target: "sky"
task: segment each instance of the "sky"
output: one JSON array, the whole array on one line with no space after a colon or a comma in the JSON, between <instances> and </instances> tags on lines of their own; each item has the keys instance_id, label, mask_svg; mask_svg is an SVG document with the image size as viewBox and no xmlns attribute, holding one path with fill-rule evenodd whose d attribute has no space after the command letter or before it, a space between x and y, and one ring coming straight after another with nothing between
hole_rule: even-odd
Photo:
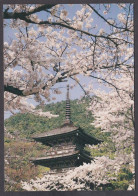
<instances>
[{"instance_id":1,"label":"sky","mask_svg":"<svg viewBox=\"0 0 138 196\"><path fill-rule=\"evenodd\" d=\"M56 99L57 100L53 101L47 103L55 102L59 102L66 99L66 88L67 84L70 84L75 82L70 79L69 78L68 82L60 83L55 85L54 87L58 87L62 92L62 94L58 95L56 95ZM70 98L73 99L79 99L84 96L84 93L80 87L81 86L77 86L72 89L70 89ZM7 26L4 31L4 41L8 42L12 39L15 39L14 33L16 32ZM75 12L80 9L81 9L81 6L79 4L71 5L73 6L67 5L65 5L65 7L68 11L68 15L69 17L73 17ZM93 13L93 15L92 15L94 19L94 24L98 24L99 27L104 29L107 31L109 31L109 28L107 24L97 17L97 15ZM87 87L89 83L93 83L94 87L94 88L98 88L98 85L96 84L94 79L90 79L87 77L81 76L80 74L79 78L81 82L81 84L85 84ZM113 4L112 11L111 9L110 15L111 19L113 16L113 18L117 16L121 11L118 7ZM10 115L13 115L9 112L5 112L5 116L4 114L5 120L7 117L8 119ZM41 18L45 18L45 12L41 12L43 13L39 13L39 17ZM31 100L29 101L35 105L37 105L35 101ZM103 87L104 90L109 90L104 87L103 85ZM103 11L104 11L103 7L102 10ZM99 6L99 4L96 5ZM105 16L106 18L106 15Z\"/></svg>"}]
</instances>

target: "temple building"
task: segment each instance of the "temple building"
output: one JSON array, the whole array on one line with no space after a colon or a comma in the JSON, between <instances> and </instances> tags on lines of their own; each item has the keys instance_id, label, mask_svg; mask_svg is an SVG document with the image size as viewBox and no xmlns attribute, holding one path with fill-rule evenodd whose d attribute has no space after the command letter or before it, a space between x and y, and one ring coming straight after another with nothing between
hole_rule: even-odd
<instances>
[{"instance_id":1,"label":"temple building","mask_svg":"<svg viewBox=\"0 0 138 196\"><path fill-rule=\"evenodd\" d=\"M52 147L46 152L45 157L32 158L31 161L32 162L36 165L40 165L48 167L52 170L58 170L77 167L81 165L83 165L83 163L90 163L93 158L89 155L91 154L85 150L84 149L85 144L95 145L99 143L101 143L101 141L97 139L86 133L85 132L82 128L74 126L74 125L71 120L70 104L69 93L69 84L67 87L66 112L66 118L64 124L60 127L56 129L36 135L32 137L35 141L40 142L44 145Z\"/></svg>"}]
</instances>

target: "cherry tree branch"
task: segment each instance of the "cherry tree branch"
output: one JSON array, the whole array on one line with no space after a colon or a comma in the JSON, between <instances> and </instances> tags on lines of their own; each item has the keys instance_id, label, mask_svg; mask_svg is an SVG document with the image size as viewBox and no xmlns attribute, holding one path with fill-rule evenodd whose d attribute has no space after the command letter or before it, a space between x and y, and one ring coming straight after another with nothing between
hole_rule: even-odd
<instances>
[{"instance_id":1,"label":"cherry tree branch","mask_svg":"<svg viewBox=\"0 0 138 196\"><path fill-rule=\"evenodd\" d=\"M107 37L109 36L99 35L93 34L83 30L75 28L72 26L59 22L54 22L44 21L36 22L32 20L29 18L27 17L34 13L42 11L53 7L54 5L50 6L52 7L47 8L48 5L44 5L46 6L41 6L40 9L38 8L35 9L35 11L29 12L14 13L10 12L4 12L4 19L19 19L25 21L25 22L39 25L43 25L58 26L73 30L81 33L82 34L83 34L97 38L101 38L106 39L110 41L116 46L119 45L116 42L116 40L120 40L116 38Z\"/></svg>"},{"instance_id":2,"label":"cherry tree branch","mask_svg":"<svg viewBox=\"0 0 138 196\"><path fill-rule=\"evenodd\" d=\"M4 85L4 91L6 91L19 96L24 96L23 91L24 90L21 90L18 88L8 85Z\"/></svg>"},{"instance_id":3,"label":"cherry tree branch","mask_svg":"<svg viewBox=\"0 0 138 196\"><path fill-rule=\"evenodd\" d=\"M133 32L135 31L131 31L131 30L127 28L127 24L125 28L121 27L118 26L111 23L97 11L94 7L89 4L88 5L99 17L103 19L106 23L115 28L120 29L126 31Z\"/></svg>"},{"instance_id":4,"label":"cherry tree branch","mask_svg":"<svg viewBox=\"0 0 138 196\"><path fill-rule=\"evenodd\" d=\"M57 4L52 4L54 5L43 5L38 7L31 11L25 12L20 12L18 13L14 12L16 13L10 12L8 12L8 8L5 10L3 14L5 20L6 19L19 19L17 18L22 19L20 18L24 19L24 17L29 16L35 13L37 13L41 11L43 11L49 9L50 9L56 5Z\"/></svg>"},{"instance_id":5,"label":"cherry tree branch","mask_svg":"<svg viewBox=\"0 0 138 196\"><path fill-rule=\"evenodd\" d=\"M70 76L71 79L77 82L78 85L79 83L79 85L83 91L85 95L88 95L84 88L83 87L80 83L81 82L79 82L74 78Z\"/></svg>"},{"instance_id":6,"label":"cherry tree branch","mask_svg":"<svg viewBox=\"0 0 138 196\"><path fill-rule=\"evenodd\" d=\"M121 98L119 91L123 91L128 92L126 90L122 89L119 88L114 85L113 83L109 82L106 80L102 78L91 75L90 76L90 77L100 80L106 83L115 88L120 98Z\"/></svg>"}]
</instances>

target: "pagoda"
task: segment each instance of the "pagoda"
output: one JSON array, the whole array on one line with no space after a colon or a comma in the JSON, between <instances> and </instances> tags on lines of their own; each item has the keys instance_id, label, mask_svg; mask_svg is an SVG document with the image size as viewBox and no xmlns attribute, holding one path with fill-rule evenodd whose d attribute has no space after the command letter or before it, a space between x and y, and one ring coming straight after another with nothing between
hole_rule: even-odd
<instances>
[{"instance_id":1,"label":"pagoda","mask_svg":"<svg viewBox=\"0 0 138 196\"><path fill-rule=\"evenodd\" d=\"M67 87L66 109L66 118L64 124L60 127L53 130L36 135L32 137L35 141L40 142L44 145L49 146L50 148L46 153L44 157L32 158L31 159L31 163L32 161L35 165L39 165L47 167L54 171L64 170L76 167L77 167L84 164L82 163L90 163L93 159L90 155L90 153L85 150L84 149L85 144L95 145L99 143L101 143L101 141L97 139L86 133L85 132L82 128L74 126L74 125L71 120L70 104L69 93L69 84Z\"/></svg>"}]
</instances>

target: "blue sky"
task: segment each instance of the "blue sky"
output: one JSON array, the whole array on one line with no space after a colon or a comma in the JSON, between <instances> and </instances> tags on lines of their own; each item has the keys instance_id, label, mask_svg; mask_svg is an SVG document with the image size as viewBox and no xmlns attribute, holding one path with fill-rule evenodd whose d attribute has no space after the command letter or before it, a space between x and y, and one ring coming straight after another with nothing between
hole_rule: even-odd
<instances>
[{"instance_id":1,"label":"blue sky","mask_svg":"<svg viewBox=\"0 0 138 196\"><path fill-rule=\"evenodd\" d=\"M60 83L55 85L55 87L59 87L62 92L62 94L56 96L56 100L50 102L55 102L65 100L66 96L66 87L67 83L71 84L72 82L75 83L70 79L69 78L68 82L64 83ZM84 96L84 93L79 86L77 86L70 90L70 95L71 99L78 99L83 96ZM109 26L103 22L103 20L98 17L94 12L92 16L94 19L94 24L98 24L99 28L102 28L106 30L107 31L109 31ZM11 39L15 39L14 33L16 32L7 26L4 31L4 41L5 41L9 42ZM65 7L68 11L68 15L69 17L73 17L76 11L81 9L81 6L78 4L73 4L72 6L66 5L65 6ZM110 18L116 18L116 16L122 11L114 4L113 3L112 8L110 14L106 15L104 15L105 17L110 16ZM79 77L82 84L86 84L86 87L89 83L93 83L94 87L97 88L98 88L97 84L95 84L95 80L93 79L89 79L88 77L80 76ZM44 19L46 17L45 12L41 12L43 13L39 13L39 17ZM5 118L8 118L11 114L8 112L5 113ZM32 103L36 105L35 101L31 100L31 104ZM104 8L102 8L102 13L104 10ZM96 5L99 6L99 4Z\"/></svg>"}]
</instances>

